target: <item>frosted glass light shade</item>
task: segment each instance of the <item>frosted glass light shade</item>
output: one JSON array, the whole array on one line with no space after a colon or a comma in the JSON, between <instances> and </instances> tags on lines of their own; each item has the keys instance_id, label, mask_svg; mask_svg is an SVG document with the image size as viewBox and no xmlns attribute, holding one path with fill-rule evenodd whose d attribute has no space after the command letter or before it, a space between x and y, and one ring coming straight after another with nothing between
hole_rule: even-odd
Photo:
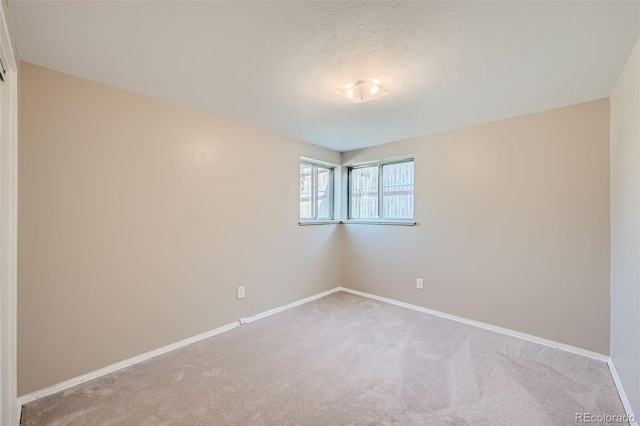
<instances>
[{"instance_id":1,"label":"frosted glass light shade","mask_svg":"<svg viewBox=\"0 0 640 426\"><path fill-rule=\"evenodd\" d=\"M365 102L382 97L389 94L379 86L370 80L364 81L360 80L354 84L347 87L341 88L335 91L339 95L350 100L354 103L360 103Z\"/></svg>"}]
</instances>

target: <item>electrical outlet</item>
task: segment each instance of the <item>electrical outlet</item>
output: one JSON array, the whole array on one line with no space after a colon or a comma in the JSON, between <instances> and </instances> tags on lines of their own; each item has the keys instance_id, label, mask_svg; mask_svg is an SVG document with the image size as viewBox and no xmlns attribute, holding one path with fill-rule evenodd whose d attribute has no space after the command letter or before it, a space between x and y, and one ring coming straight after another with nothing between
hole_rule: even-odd
<instances>
[{"instance_id":1,"label":"electrical outlet","mask_svg":"<svg viewBox=\"0 0 640 426\"><path fill-rule=\"evenodd\" d=\"M417 278L416 283L416 288L422 290L424 289L424 286L423 279L419 278Z\"/></svg>"},{"instance_id":2,"label":"electrical outlet","mask_svg":"<svg viewBox=\"0 0 640 426\"><path fill-rule=\"evenodd\" d=\"M241 286L237 288L237 298L239 299L243 299L245 296L245 287L243 286Z\"/></svg>"}]
</instances>

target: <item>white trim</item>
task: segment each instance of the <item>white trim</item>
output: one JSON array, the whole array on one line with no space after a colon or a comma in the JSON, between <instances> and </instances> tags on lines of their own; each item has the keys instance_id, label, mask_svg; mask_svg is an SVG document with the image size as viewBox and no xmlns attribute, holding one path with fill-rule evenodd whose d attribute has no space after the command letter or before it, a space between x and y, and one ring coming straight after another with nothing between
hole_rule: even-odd
<instances>
[{"instance_id":1,"label":"white trim","mask_svg":"<svg viewBox=\"0 0 640 426\"><path fill-rule=\"evenodd\" d=\"M17 71L17 58L14 45L12 41L10 26L5 12L6 10L3 4L0 8L1 17L0 24L0 56L5 66L6 71Z\"/></svg>"},{"instance_id":2,"label":"white trim","mask_svg":"<svg viewBox=\"0 0 640 426\"><path fill-rule=\"evenodd\" d=\"M343 291L376 300L463 323L537 343L607 362L619 392L627 414L632 415L631 408L614 366L609 357L598 353L542 338L453 315L379 296L344 287L337 287L330 290L248 317L180 341L88 373L22 396L18 400L18 413L20 413L22 405L38 399L72 387L87 381L116 371L190 344L230 330L240 325L249 323L306 303L339 291ZM636 422L630 426L639 426Z\"/></svg>"},{"instance_id":3,"label":"white trim","mask_svg":"<svg viewBox=\"0 0 640 426\"><path fill-rule=\"evenodd\" d=\"M365 220L350 219L346 220L302 220L297 223L301 226L317 225L338 224L351 224L374 225L389 225L410 226L414 226L418 223L414 221L400 220L388 220L390 219L382 220Z\"/></svg>"},{"instance_id":4,"label":"white trim","mask_svg":"<svg viewBox=\"0 0 640 426\"><path fill-rule=\"evenodd\" d=\"M333 163L320 160L313 159L309 157L300 156L300 162L301 162L318 165L325 168L330 168L332 169L338 167L338 165Z\"/></svg>"},{"instance_id":5,"label":"white trim","mask_svg":"<svg viewBox=\"0 0 640 426\"><path fill-rule=\"evenodd\" d=\"M615 385L617 389L624 408L627 415L630 419L634 419L634 421L629 423L630 426L638 426L638 419L634 415L630 402L627 396L620 378L618 374L612 359L610 358L607 363L614 381Z\"/></svg>"},{"instance_id":6,"label":"white trim","mask_svg":"<svg viewBox=\"0 0 640 426\"><path fill-rule=\"evenodd\" d=\"M240 320L240 324L245 324L250 323L255 321L286 310L299 305L304 304L309 302L336 292L340 291L341 287L337 287L330 290L296 301L289 304L278 307L249 317L241 318Z\"/></svg>"},{"instance_id":7,"label":"white trim","mask_svg":"<svg viewBox=\"0 0 640 426\"><path fill-rule=\"evenodd\" d=\"M410 220L392 220L388 219L378 220L367 220L349 219L341 222L341 223L346 224L373 225L389 225L410 226L416 226L417 222Z\"/></svg>"},{"instance_id":8,"label":"white trim","mask_svg":"<svg viewBox=\"0 0 640 426\"><path fill-rule=\"evenodd\" d=\"M340 286L340 290L387 303L448 319L493 331L503 334L541 344L588 357L607 362L609 358L608 356L584 349L562 343L516 331L485 323L465 318L411 304L351 289Z\"/></svg>"},{"instance_id":9,"label":"white trim","mask_svg":"<svg viewBox=\"0 0 640 426\"><path fill-rule=\"evenodd\" d=\"M124 360L82 375L22 396L18 398L18 406L21 407L22 405L72 387L82 383L122 369L160 355L230 330L240 325L239 321L238 320L206 332L196 335L162 347Z\"/></svg>"},{"instance_id":10,"label":"white trim","mask_svg":"<svg viewBox=\"0 0 640 426\"><path fill-rule=\"evenodd\" d=\"M378 165L382 165L398 163L406 162L415 161L415 154L404 155L375 160L371 160L360 162L343 164L344 167L351 168L359 168Z\"/></svg>"},{"instance_id":11,"label":"white trim","mask_svg":"<svg viewBox=\"0 0 640 426\"><path fill-rule=\"evenodd\" d=\"M9 110L2 113L2 128L0 132L3 147L0 157L7 156L1 160L0 169L5 168L2 172L2 204L0 216L2 220L0 239L2 243L0 266L1 275L0 282L0 307L1 337L2 341L0 354L2 387L2 403L0 424L8 424L21 415L16 406L17 394L17 243L17 182L18 178L17 141L17 73L13 71L6 71L5 80L2 84L2 110Z\"/></svg>"},{"instance_id":12,"label":"white trim","mask_svg":"<svg viewBox=\"0 0 640 426\"><path fill-rule=\"evenodd\" d=\"M91 380L147 360L185 346L233 329L242 324L249 323L274 314L325 296L332 293L339 291L339 287L284 305L250 317L244 318L203 333L184 339L174 343L133 357L85 374L45 388L22 396L18 400L18 413L20 413L22 405L43 397L53 394Z\"/></svg>"},{"instance_id":13,"label":"white trim","mask_svg":"<svg viewBox=\"0 0 640 426\"><path fill-rule=\"evenodd\" d=\"M1 104L0 147L0 424L5 425L18 424L20 412L17 408L17 370L16 366L17 350L16 338L17 250L17 182L18 178L17 143L17 116L18 112L17 99L17 64L15 51L4 1L0 8L0 56L6 72L2 84L0 100Z\"/></svg>"},{"instance_id":14,"label":"white trim","mask_svg":"<svg viewBox=\"0 0 640 426\"><path fill-rule=\"evenodd\" d=\"M297 223L301 226L323 225L335 224L339 224L342 222L338 220L302 220Z\"/></svg>"}]
</instances>

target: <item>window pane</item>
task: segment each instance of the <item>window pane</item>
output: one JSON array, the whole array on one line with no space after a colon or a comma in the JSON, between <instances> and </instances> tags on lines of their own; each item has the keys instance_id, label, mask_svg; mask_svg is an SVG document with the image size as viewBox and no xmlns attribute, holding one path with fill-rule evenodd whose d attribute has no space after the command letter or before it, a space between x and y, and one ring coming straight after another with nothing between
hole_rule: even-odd
<instances>
[{"instance_id":1,"label":"window pane","mask_svg":"<svg viewBox=\"0 0 640 426\"><path fill-rule=\"evenodd\" d=\"M350 217L363 219L370 218L377 218L378 214L378 166L367 167L352 169L350 175L350 190L351 204Z\"/></svg>"},{"instance_id":2,"label":"window pane","mask_svg":"<svg viewBox=\"0 0 640 426\"><path fill-rule=\"evenodd\" d=\"M324 219L329 219L332 217L331 206L331 171L330 169L318 166L317 169L317 182L318 194L317 203L318 209L317 214L317 218Z\"/></svg>"},{"instance_id":3,"label":"window pane","mask_svg":"<svg viewBox=\"0 0 640 426\"><path fill-rule=\"evenodd\" d=\"M383 217L393 219L412 219L414 215L414 161L393 164L383 165Z\"/></svg>"},{"instance_id":4,"label":"window pane","mask_svg":"<svg viewBox=\"0 0 640 426\"><path fill-rule=\"evenodd\" d=\"M304 163L300 163L300 218L305 219L313 219L312 204L312 165Z\"/></svg>"}]
</instances>

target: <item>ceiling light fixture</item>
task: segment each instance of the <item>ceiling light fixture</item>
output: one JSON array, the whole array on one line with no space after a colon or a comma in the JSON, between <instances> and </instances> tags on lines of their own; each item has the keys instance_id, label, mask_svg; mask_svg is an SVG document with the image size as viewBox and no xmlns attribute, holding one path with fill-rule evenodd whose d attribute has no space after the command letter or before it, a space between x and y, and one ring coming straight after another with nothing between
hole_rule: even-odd
<instances>
[{"instance_id":1,"label":"ceiling light fixture","mask_svg":"<svg viewBox=\"0 0 640 426\"><path fill-rule=\"evenodd\" d=\"M371 80L363 81L365 80L360 80L355 83L337 90L336 93L343 97L348 99L355 103L360 103L383 97L389 93L387 92Z\"/></svg>"}]
</instances>

